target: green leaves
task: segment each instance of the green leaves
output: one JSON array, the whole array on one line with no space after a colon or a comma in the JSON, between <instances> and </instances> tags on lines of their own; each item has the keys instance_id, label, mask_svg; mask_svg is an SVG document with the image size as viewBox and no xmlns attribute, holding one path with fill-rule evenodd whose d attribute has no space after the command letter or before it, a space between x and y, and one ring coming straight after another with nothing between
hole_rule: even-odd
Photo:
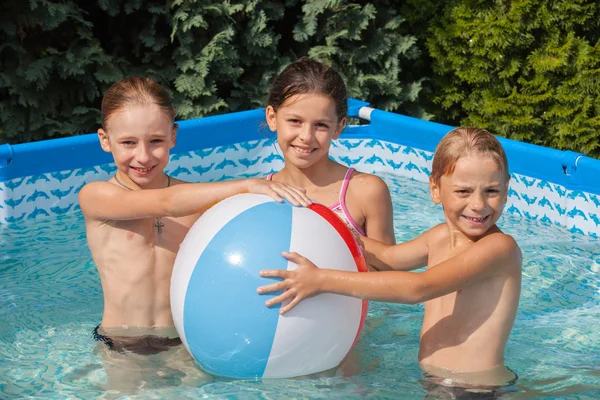
<instances>
[{"instance_id":1,"label":"green leaves","mask_svg":"<svg viewBox=\"0 0 600 400\"><path fill-rule=\"evenodd\" d=\"M135 74L151 76L162 84L172 95L180 120L264 106L270 81L289 63L302 56L309 55L337 68L345 78L352 96L371 101L376 107L427 116L418 104L423 79L410 73L421 54L414 36L407 33L408 24L388 0L369 3L332 0L304 2L293 0L278 2L263 0L169 0L100 0L93 2L34 0L8 0L3 2L0 25L0 142L19 142L96 131L100 123L99 112L102 95L109 86L122 77Z\"/></svg>"},{"instance_id":2,"label":"green leaves","mask_svg":"<svg viewBox=\"0 0 600 400\"><path fill-rule=\"evenodd\" d=\"M429 97L443 108L435 111L439 120L457 124L473 124L510 138L562 149L569 149L600 157L598 122L600 95L599 77L600 5L590 0L519 0L508 3L501 1L485 2L473 0L455 0L446 4L431 21L430 28L431 35L426 35L427 47L432 58L434 89Z\"/></svg>"}]
</instances>

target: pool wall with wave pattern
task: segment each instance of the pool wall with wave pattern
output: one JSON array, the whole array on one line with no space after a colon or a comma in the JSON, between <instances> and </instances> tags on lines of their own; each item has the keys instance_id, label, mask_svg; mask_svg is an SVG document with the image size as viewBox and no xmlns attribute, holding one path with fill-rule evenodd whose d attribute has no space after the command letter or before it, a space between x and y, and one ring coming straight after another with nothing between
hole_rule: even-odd
<instances>
[{"instance_id":1,"label":"pool wall with wave pattern","mask_svg":"<svg viewBox=\"0 0 600 400\"><path fill-rule=\"evenodd\" d=\"M86 182L108 179L116 170L110 154L102 152L96 134L78 136L16 145L0 145L0 223L17 223L22 220L56 216L78 210L77 193ZM506 212L566 227L569 231L596 237L600 236L600 161L571 151L562 151L500 138L508 156L511 179ZM180 127L176 145L171 153L171 160L165 172L177 178L193 182L222 180L237 177L262 177L283 167L283 159L276 145L275 137L264 125L264 109L259 109L179 122ZM370 108L367 103L352 98L349 102L349 116L369 118L368 124L348 126L332 147L331 156L335 160L364 172L377 173L391 173L427 182L431 167L433 152L438 142L452 127Z\"/></svg>"}]
</instances>

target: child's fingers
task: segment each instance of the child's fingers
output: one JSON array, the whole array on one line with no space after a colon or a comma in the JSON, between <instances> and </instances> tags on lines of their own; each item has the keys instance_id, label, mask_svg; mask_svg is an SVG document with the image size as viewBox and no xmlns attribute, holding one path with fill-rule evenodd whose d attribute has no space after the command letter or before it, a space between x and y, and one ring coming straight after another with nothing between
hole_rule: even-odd
<instances>
[{"instance_id":1,"label":"child's fingers","mask_svg":"<svg viewBox=\"0 0 600 400\"><path fill-rule=\"evenodd\" d=\"M260 294L268 293L286 289L287 285L286 281L283 281L271 284L262 286L257 289L257 293Z\"/></svg>"},{"instance_id":2,"label":"child's fingers","mask_svg":"<svg viewBox=\"0 0 600 400\"><path fill-rule=\"evenodd\" d=\"M304 190L299 188L284 184L273 184L273 189L277 191L277 193L284 197L294 205L297 206L307 206L311 204L310 200L306 195Z\"/></svg>"},{"instance_id":3,"label":"child's fingers","mask_svg":"<svg viewBox=\"0 0 600 400\"><path fill-rule=\"evenodd\" d=\"M291 189L285 189L288 196L294 200L293 204L296 206L305 206L306 202L302 197L298 195L299 194Z\"/></svg>"},{"instance_id":4,"label":"child's fingers","mask_svg":"<svg viewBox=\"0 0 600 400\"><path fill-rule=\"evenodd\" d=\"M300 206L300 203L292 193L286 188L282 186L273 186L272 189L274 191L280 196L284 198L294 205L295 206Z\"/></svg>"},{"instance_id":5,"label":"child's fingers","mask_svg":"<svg viewBox=\"0 0 600 400\"><path fill-rule=\"evenodd\" d=\"M283 200L282 196L275 190L273 188L269 188L269 190L267 190L266 194L276 201L281 203Z\"/></svg>"},{"instance_id":6,"label":"child's fingers","mask_svg":"<svg viewBox=\"0 0 600 400\"><path fill-rule=\"evenodd\" d=\"M280 313L282 315L286 313L295 307L301 300L300 296L296 296L290 303L282 307L281 306Z\"/></svg>"},{"instance_id":7,"label":"child's fingers","mask_svg":"<svg viewBox=\"0 0 600 400\"><path fill-rule=\"evenodd\" d=\"M295 264L299 264L306 260L306 258L295 252L282 252L283 257L290 261L294 262Z\"/></svg>"},{"instance_id":8,"label":"child's fingers","mask_svg":"<svg viewBox=\"0 0 600 400\"><path fill-rule=\"evenodd\" d=\"M297 203L297 204L294 205L300 205L306 207L310 205L311 203L310 199L302 192L293 187L288 187L285 189L289 196L293 197Z\"/></svg>"},{"instance_id":9,"label":"child's fingers","mask_svg":"<svg viewBox=\"0 0 600 400\"><path fill-rule=\"evenodd\" d=\"M295 196L298 201L305 207L309 206L313 202L307 197L305 189L299 188L290 185L289 189Z\"/></svg>"},{"instance_id":10,"label":"child's fingers","mask_svg":"<svg viewBox=\"0 0 600 400\"><path fill-rule=\"evenodd\" d=\"M258 274L262 277L277 277L285 279L287 278L289 271L285 270L261 270Z\"/></svg>"},{"instance_id":11,"label":"child's fingers","mask_svg":"<svg viewBox=\"0 0 600 400\"><path fill-rule=\"evenodd\" d=\"M295 296L295 291L289 290L287 290L287 291L266 301L265 304L267 307L271 307L275 305L283 302Z\"/></svg>"}]
</instances>

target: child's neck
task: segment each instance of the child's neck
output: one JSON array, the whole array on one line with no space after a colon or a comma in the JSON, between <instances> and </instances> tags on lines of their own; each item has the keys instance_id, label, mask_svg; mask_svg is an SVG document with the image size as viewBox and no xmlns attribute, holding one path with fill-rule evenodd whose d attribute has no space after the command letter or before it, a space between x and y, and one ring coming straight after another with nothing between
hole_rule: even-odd
<instances>
[{"instance_id":1,"label":"child's neck","mask_svg":"<svg viewBox=\"0 0 600 400\"><path fill-rule=\"evenodd\" d=\"M455 249L460 247L474 243L492 233L501 231L496 225L491 226L482 236L473 237L465 235L462 231L448 224L448 226L450 237L450 243L451 249Z\"/></svg>"},{"instance_id":2,"label":"child's neck","mask_svg":"<svg viewBox=\"0 0 600 400\"><path fill-rule=\"evenodd\" d=\"M151 182L146 185L142 186L138 185L125 174L121 173L121 171L117 171L115 175L115 179L119 185L127 189L132 190L157 189L161 189L169 186L170 182L170 177L163 172L155 177Z\"/></svg>"},{"instance_id":3,"label":"child's neck","mask_svg":"<svg viewBox=\"0 0 600 400\"><path fill-rule=\"evenodd\" d=\"M312 187L323 187L332 183L332 180L337 180L340 173L336 170L345 171L346 167L342 166L329 158L308 168L301 169L291 165L287 164L284 167L279 173L284 177L286 182L292 185L305 188Z\"/></svg>"}]
</instances>

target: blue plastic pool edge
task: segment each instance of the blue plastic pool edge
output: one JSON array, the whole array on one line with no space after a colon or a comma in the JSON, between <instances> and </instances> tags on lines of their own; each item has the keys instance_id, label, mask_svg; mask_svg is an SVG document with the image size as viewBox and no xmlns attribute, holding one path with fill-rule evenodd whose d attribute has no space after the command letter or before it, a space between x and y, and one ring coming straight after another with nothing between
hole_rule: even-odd
<instances>
[{"instance_id":1,"label":"blue plastic pool edge","mask_svg":"<svg viewBox=\"0 0 600 400\"><path fill-rule=\"evenodd\" d=\"M77 136L13 145L0 145L0 182L50 172L84 168L112 162L111 155L102 151L96 133ZM498 137L508 155L511 172L545 180L564 186L568 189L600 194L600 161L572 151L561 151ZM264 124L264 109L247 111L189 120L178 121L179 129L177 143L171 154L267 138ZM344 138L377 139L433 152L439 140L454 127L374 109L371 115L371 124L357 127L348 127L340 137ZM349 99L349 116L358 117L359 109L369 104L358 100ZM216 127L227 127L219 131L219 135L207 135L202 133ZM236 130L236 126L245 128Z\"/></svg>"},{"instance_id":2,"label":"blue plastic pool edge","mask_svg":"<svg viewBox=\"0 0 600 400\"><path fill-rule=\"evenodd\" d=\"M585 229L570 226L576 231L596 236L600 231L600 201L597 196L600 192L600 161L571 151L560 151L507 139L499 138L508 154L510 171L514 178L513 182L521 183L524 191L532 185L542 189L548 188L550 192L536 196L513 191L513 195L525 205L535 202L547 207L560 219L564 216L579 218L587 225ZM104 177L90 177L88 172L98 171L95 167L113 162L111 155L102 151L96 133L78 136L16 145L0 145L0 212L9 215L5 222L17 221L25 215L10 215L21 202L36 202L37 197L45 194L34 189L33 193L19 194L17 188L28 177L26 184L34 184L39 179L48 180L47 175L61 176L63 171L75 171L86 180L104 179ZM363 157L359 164L365 172L380 172L386 169L377 168L377 163L396 169L396 165L401 165L407 154L392 154L384 147L402 146L404 152L411 151L426 162L430 161L431 154L439 141L453 127L370 108L368 125L348 126L341 135L339 142L355 141L343 153L339 160L349 165ZM180 127L176 146L172 151L172 155L183 155L203 149L217 148L222 151L241 143L273 140L274 135L266 128L264 121L264 109L254 110L178 122ZM367 109L368 103L349 99L349 116L358 118L359 112ZM243 166L249 166L254 162L265 163L265 156L255 154L254 158L241 159ZM518 213L524 216L554 220L529 209ZM58 189L59 196L78 191L79 187L71 186ZM429 173L427 165L410 162L423 176ZM56 202L55 209L61 212L69 210L64 202ZM354 150L357 141L365 141L360 154ZM224 154L222 163L210 168L217 169L227 163L228 155ZM570 208L564 201L575 200L581 203ZM378 143L379 147L368 148L371 143ZM280 158L275 152L269 158ZM36 208L35 212L49 214ZM201 174L205 170L193 168Z\"/></svg>"}]
</instances>

